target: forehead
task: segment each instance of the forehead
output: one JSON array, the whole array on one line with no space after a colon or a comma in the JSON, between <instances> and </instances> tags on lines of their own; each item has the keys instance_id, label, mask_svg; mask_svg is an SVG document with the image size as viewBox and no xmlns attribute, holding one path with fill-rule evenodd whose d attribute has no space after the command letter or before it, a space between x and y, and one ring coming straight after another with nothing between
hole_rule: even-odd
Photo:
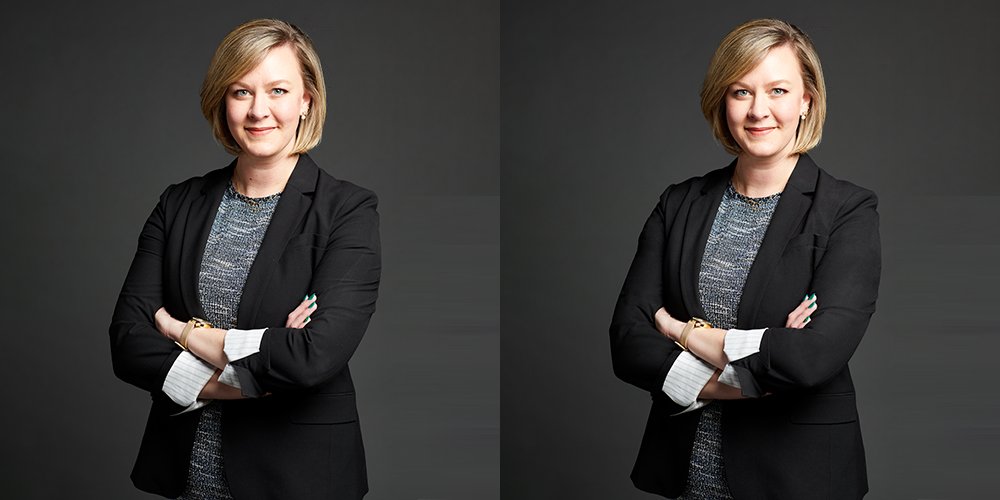
<instances>
[{"instance_id":1,"label":"forehead","mask_svg":"<svg viewBox=\"0 0 1000 500\"><path fill-rule=\"evenodd\" d=\"M781 80L785 80L794 83L802 83L801 65L795 52L789 44L770 48L761 62L738 80L743 83L767 83Z\"/></svg>"},{"instance_id":2,"label":"forehead","mask_svg":"<svg viewBox=\"0 0 1000 500\"><path fill-rule=\"evenodd\" d=\"M271 82L279 80L286 80L293 83L302 83L301 67L295 51L288 43L270 49L260 63L237 80L244 83L259 82Z\"/></svg>"}]
</instances>

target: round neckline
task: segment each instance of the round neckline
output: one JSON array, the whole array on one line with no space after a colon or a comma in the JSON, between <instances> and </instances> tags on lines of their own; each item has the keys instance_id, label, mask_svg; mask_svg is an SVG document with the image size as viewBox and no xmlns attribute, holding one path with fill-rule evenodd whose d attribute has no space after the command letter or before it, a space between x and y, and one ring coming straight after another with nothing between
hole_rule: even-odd
<instances>
[{"instance_id":1,"label":"round neckline","mask_svg":"<svg viewBox=\"0 0 1000 500\"><path fill-rule=\"evenodd\" d=\"M757 205L777 199L781 196L782 192L778 192L767 196L755 198L756 197L750 197L738 192L731 181L728 185L727 191L730 192L733 197L742 201Z\"/></svg>"},{"instance_id":2,"label":"round neckline","mask_svg":"<svg viewBox=\"0 0 1000 500\"><path fill-rule=\"evenodd\" d=\"M255 198L247 196L241 193L235 188L234 184L230 181L227 190L234 198L241 201L254 206L258 206L276 200L281 196L282 192L280 192L269 195L263 197Z\"/></svg>"}]
</instances>

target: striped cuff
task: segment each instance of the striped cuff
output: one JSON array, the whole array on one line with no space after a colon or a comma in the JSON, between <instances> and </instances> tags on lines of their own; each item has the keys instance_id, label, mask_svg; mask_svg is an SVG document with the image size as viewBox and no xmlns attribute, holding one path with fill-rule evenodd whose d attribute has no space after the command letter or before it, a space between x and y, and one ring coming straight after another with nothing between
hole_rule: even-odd
<instances>
[{"instance_id":1,"label":"striped cuff","mask_svg":"<svg viewBox=\"0 0 1000 500\"><path fill-rule=\"evenodd\" d=\"M263 335L266 329L245 330L231 329L228 330L224 340L224 351L229 362L238 360L259 352Z\"/></svg>"},{"instance_id":2,"label":"striped cuff","mask_svg":"<svg viewBox=\"0 0 1000 500\"><path fill-rule=\"evenodd\" d=\"M207 402L199 402L197 398L201 391L210 380L215 371L213 366L200 360L189 352L185 351L178 356L168 372L162 387L163 392L176 403L188 407L182 413L204 406Z\"/></svg>"},{"instance_id":3,"label":"striped cuff","mask_svg":"<svg viewBox=\"0 0 1000 500\"><path fill-rule=\"evenodd\" d=\"M725 337L724 344L724 351L730 362L735 361L759 352L762 335L766 329L745 330L729 329ZM731 364L727 364L722 371L718 379L722 383L740 389L742 388L739 382L735 369Z\"/></svg>"},{"instance_id":4,"label":"striped cuff","mask_svg":"<svg viewBox=\"0 0 1000 500\"><path fill-rule=\"evenodd\" d=\"M697 400L697 397L715 372L715 368L697 358L689 352L681 352L668 372L662 388L663 392L676 403L687 408L677 414L685 413L704 406L706 402Z\"/></svg>"},{"instance_id":5,"label":"striped cuff","mask_svg":"<svg viewBox=\"0 0 1000 500\"><path fill-rule=\"evenodd\" d=\"M735 361L759 352L762 337L766 329L745 330L729 329L725 337L723 349L729 361L730 362Z\"/></svg>"},{"instance_id":6,"label":"striped cuff","mask_svg":"<svg viewBox=\"0 0 1000 500\"><path fill-rule=\"evenodd\" d=\"M259 352L260 345L265 329L245 330L231 329L227 331L224 342L224 352L230 362L238 360ZM227 363L219 377L220 382L238 389L242 389L235 368L231 365Z\"/></svg>"}]
</instances>

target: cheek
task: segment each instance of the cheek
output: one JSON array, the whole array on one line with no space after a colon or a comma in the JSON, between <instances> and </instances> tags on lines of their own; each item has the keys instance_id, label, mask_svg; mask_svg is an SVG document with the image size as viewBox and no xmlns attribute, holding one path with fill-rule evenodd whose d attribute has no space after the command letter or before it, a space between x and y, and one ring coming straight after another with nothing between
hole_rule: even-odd
<instances>
[{"instance_id":1,"label":"cheek","mask_svg":"<svg viewBox=\"0 0 1000 500\"><path fill-rule=\"evenodd\" d=\"M746 109L742 109L738 101L727 99L725 106L725 116L731 133L735 135L735 131L742 128L741 126L742 122L742 118L746 116Z\"/></svg>"},{"instance_id":2,"label":"cheek","mask_svg":"<svg viewBox=\"0 0 1000 500\"><path fill-rule=\"evenodd\" d=\"M240 123L240 117L245 116L245 112L241 115L240 102L227 98L225 102L226 118L230 128Z\"/></svg>"}]
</instances>

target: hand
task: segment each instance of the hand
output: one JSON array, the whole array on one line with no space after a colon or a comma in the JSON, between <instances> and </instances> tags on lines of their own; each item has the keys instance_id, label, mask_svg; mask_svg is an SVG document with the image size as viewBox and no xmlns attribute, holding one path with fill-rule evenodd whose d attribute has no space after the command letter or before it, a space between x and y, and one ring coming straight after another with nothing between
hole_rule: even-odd
<instances>
[{"instance_id":1,"label":"hand","mask_svg":"<svg viewBox=\"0 0 1000 500\"><path fill-rule=\"evenodd\" d=\"M654 315L655 326L659 332L671 340L677 340L684 327L685 323L678 320L669 315L670 314L661 306Z\"/></svg>"},{"instance_id":2,"label":"hand","mask_svg":"<svg viewBox=\"0 0 1000 500\"><path fill-rule=\"evenodd\" d=\"M175 319L166 311L164 307L160 307L154 315L155 325L160 333L171 340L177 341L186 323Z\"/></svg>"},{"instance_id":3,"label":"hand","mask_svg":"<svg viewBox=\"0 0 1000 500\"><path fill-rule=\"evenodd\" d=\"M290 328L302 328L311 321L311 314L315 312L317 307L317 297L314 293L305 297L301 303L288 315L285 327Z\"/></svg>"},{"instance_id":4,"label":"hand","mask_svg":"<svg viewBox=\"0 0 1000 500\"><path fill-rule=\"evenodd\" d=\"M816 293L806 296L800 304L788 315L785 327L800 329L811 321L811 316L818 308Z\"/></svg>"}]
</instances>

